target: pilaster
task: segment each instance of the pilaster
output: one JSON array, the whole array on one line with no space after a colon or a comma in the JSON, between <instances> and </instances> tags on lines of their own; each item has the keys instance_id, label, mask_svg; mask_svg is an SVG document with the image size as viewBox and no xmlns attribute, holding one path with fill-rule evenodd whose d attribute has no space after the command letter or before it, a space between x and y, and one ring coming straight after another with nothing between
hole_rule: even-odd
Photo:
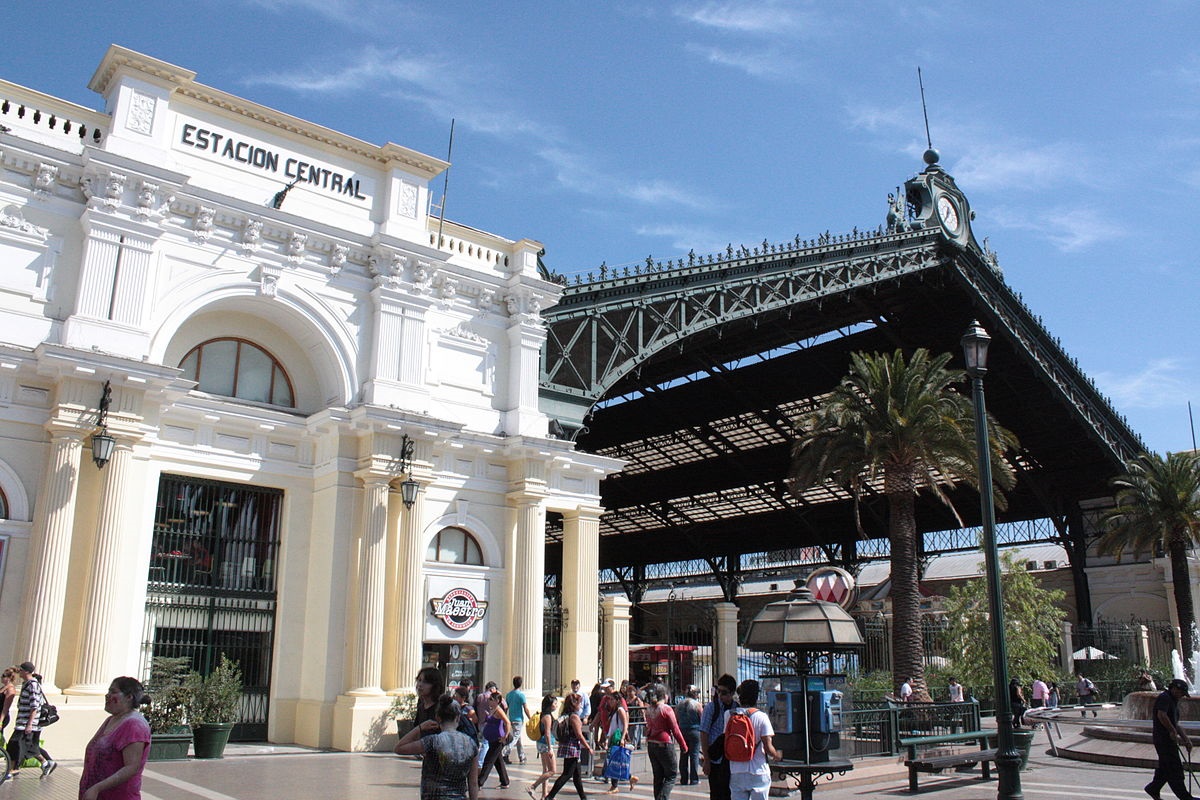
<instances>
[{"instance_id":1,"label":"pilaster","mask_svg":"<svg viewBox=\"0 0 1200 800\"><path fill-rule=\"evenodd\" d=\"M509 498L515 509L515 524L512 534L511 560L508 566L507 602L510 622L507 643L506 662L512 675L522 675L527 687L542 687L544 615L544 587L545 517L544 494L519 494Z\"/></svg>"},{"instance_id":2,"label":"pilaster","mask_svg":"<svg viewBox=\"0 0 1200 800\"><path fill-rule=\"evenodd\" d=\"M395 589L388 594L389 609L395 621L390 633L394 633L394 644L389 661L387 688L389 693L412 689L414 678L422 666L424 632L425 604L423 532L425 507L425 483L422 484L411 509L402 509L400 513L395 561L390 565L388 585Z\"/></svg>"},{"instance_id":3,"label":"pilaster","mask_svg":"<svg viewBox=\"0 0 1200 800\"><path fill-rule=\"evenodd\" d=\"M362 528L358 538L357 589L357 611L354 626L354 656L346 694L367 696L382 695L382 648L384 636L384 602L386 565L386 541L390 474L380 474L367 470L355 475L364 482ZM352 579L347 585L355 585Z\"/></svg>"},{"instance_id":4,"label":"pilaster","mask_svg":"<svg viewBox=\"0 0 1200 800\"><path fill-rule=\"evenodd\" d=\"M594 681L600 647L599 626L599 602L596 579L599 572L598 559L601 508L585 507L564 513L563 534L562 600L564 611L562 653L564 682L578 677L583 685L590 686ZM628 672L627 665L621 674Z\"/></svg>"}]
</instances>

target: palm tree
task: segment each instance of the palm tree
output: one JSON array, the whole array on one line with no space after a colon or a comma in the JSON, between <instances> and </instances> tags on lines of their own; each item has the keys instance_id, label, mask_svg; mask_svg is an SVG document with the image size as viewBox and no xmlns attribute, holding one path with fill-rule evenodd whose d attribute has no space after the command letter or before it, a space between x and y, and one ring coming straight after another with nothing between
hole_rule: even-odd
<instances>
[{"instance_id":1,"label":"palm tree","mask_svg":"<svg viewBox=\"0 0 1200 800\"><path fill-rule=\"evenodd\" d=\"M1183 661L1190 671L1190 654L1196 650L1196 617L1193 609L1187 555L1189 547L1200 540L1200 457L1194 452L1184 453L1168 453L1165 457L1145 452L1126 463L1126 473L1113 479L1110 484L1115 490L1115 507L1104 514L1101 521L1104 533L1097 543L1099 552L1119 556L1126 550L1131 550L1136 558L1143 552L1152 552L1161 547L1170 559L1174 596L1180 630Z\"/></svg>"},{"instance_id":2,"label":"palm tree","mask_svg":"<svg viewBox=\"0 0 1200 800\"><path fill-rule=\"evenodd\" d=\"M789 487L796 493L831 480L854 493L856 521L862 534L857 502L864 487L880 480L888 502L888 531L891 544L891 593L893 612L893 679L896 684L909 676L915 699L929 700L924 677L924 655L918 591L918 534L915 518L915 497L921 490L930 492L954 511L945 489L961 481L977 486L977 459L973 407L969 397L954 388L965 380L963 371L948 369L949 353L932 357L926 349L917 349L908 361L899 349L893 355L853 353L849 372L818 409L797 424L798 438L793 447ZM1006 488L1015 482L1013 470L1002 454L1017 443L1012 433L990 422L994 483Z\"/></svg>"}]
</instances>

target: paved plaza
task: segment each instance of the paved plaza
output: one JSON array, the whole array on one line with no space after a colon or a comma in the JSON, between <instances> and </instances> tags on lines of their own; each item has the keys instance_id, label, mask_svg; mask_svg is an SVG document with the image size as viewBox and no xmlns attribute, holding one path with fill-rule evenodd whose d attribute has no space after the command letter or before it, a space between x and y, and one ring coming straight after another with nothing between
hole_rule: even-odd
<instances>
[{"instance_id":1,"label":"paved plaza","mask_svg":"<svg viewBox=\"0 0 1200 800\"><path fill-rule=\"evenodd\" d=\"M222 761L151 762L144 775L143 795L144 800L277 800L300 798L375 800L418 797L420 763L390 755L312 751L298 747L232 746ZM1031 800L1054 800L1064 798L1111 800L1146 800L1141 788L1150 778L1148 770L1084 763L1054 758L1036 747L1028 770L1022 773L1023 795ZM820 784L814 793L817 800L857 800L861 798L908 798L906 774L898 758L883 758L855 761L855 771ZM72 800L77 797L80 762L64 762L50 778L39 780L34 770L0 787L0 800ZM997 789L996 780L980 781L976 773L921 776L921 795L936 800L994 800ZM531 764L510 766L512 785L508 790L498 789L494 773L480 796L489 800L528 800L524 788L536 774ZM674 800L708 800L705 784L676 788L671 795ZM652 795L648 773L632 795L649 800ZM586 781L590 797L599 798L605 786L593 780ZM568 785L558 796L569 800L576 796ZM618 797L630 797L627 787Z\"/></svg>"}]
</instances>

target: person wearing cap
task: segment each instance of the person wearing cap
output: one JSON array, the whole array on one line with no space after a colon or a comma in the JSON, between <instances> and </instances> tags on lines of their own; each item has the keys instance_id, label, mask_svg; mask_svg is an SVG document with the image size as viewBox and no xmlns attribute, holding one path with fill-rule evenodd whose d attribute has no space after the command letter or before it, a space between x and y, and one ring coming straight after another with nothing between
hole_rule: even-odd
<instances>
[{"instance_id":1,"label":"person wearing cap","mask_svg":"<svg viewBox=\"0 0 1200 800\"><path fill-rule=\"evenodd\" d=\"M1180 745L1188 749L1190 761L1191 741L1179 722L1179 700L1190 695L1188 684L1180 679L1173 679L1155 701L1152 712L1152 740L1159 759L1152 781L1144 787L1144 791L1154 800L1160 800L1160 791L1164 785L1169 785L1179 800L1194 800L1185 782L1180 750Z\"/></svg>"},{"instance_id":2,"label":"person wearing cap","mask_svg":"<svg viewBox=\"0 0 1200 800\"><path fill-rule=\"evenodd\" d=\"M14 768L10 774L15 778L19 773L21 766L30 755L34 757L41 763L41 777L48 777L58 765L40 745L40 712L45 700L41 684L41 676L35 673L35 665L27 660L17 667L23 682L18 701L18 712L14 731L7 748Z\"/></svg>"}]
</instances>

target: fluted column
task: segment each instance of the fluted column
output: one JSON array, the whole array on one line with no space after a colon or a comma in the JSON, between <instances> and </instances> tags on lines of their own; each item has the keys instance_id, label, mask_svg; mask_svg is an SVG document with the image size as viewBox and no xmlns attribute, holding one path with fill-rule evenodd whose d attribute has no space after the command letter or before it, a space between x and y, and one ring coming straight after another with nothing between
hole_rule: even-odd
<instances>
[{"instance_id":1,"label":"fluted column","mask_svg":"<svg viewBox=\"0 0 1200 800\"><path fill-rule=\"evenodd\" d=\"M426 608L423 575L424 552L423 548L424 504L425 493L423 484L411 509L403 509L400 513L398 552L393 587L390 597L395 603L397 650L395 657L396 686L388 689L412 689L415 676L422 666L425 616Z\"/></svg>"},{"instance_id":2,"label":"fluted column","mask_svg":"<svg viewBox=\"0 0 1200 800\"><path fill-rule=\"evenodd\" d=\"M738 607L732 602L719 602L714 604L715 627L714 636L714 678L723 674L738 675Z\"/></svg>"},{"instance_id":3,"label":"fluted column","mask_svg":"<svg viewBox=\"0 0 1200 800\"><path fill-rule=\"evenodd\" d=\"M511 620L508 638L510 645L509 670L512 675L524 676L525 685L535 692L539 691L542 683L544 617L543 591L545 572L545 511L541 496L522 495L515 498L516 510L516 524L513 533L513 561L509 564L508 599Z\"/></svg>"},{"instance_id":4,"label":"fluted column","mask_svg":"<svg viewBox=\"0 0 1200 800\"><path fill-rule=\"evenodd\" d=\"M384 632L384 595L385 591L387 515L390 475L362 471L357 475L364 483L362 524L358 552L357 612L355 621L354 654L347 695L382 695L382 656Z\"/></svg>"},{"instance_id":5,"label":"fluted column","mask_svg":"<svg viewBox=\"0 0 1200 800\"><path fill-rule=\"evenodd\" d=\"M132 488L130 477L133 454L131 440L117 436L114 452L103 473L95 546L83 606L83 616L80 631L80 647L74 684L65 691L69 694L103 695L114 677L124 673L126 652L117 644L128 639L129 609L122 607L123 589L134 577L129 574L130 559L125 556L133 537L129 535L131 521L139 505L130 496Z\"/></svg>"},{"instance_id":6,"label":"fluted column","mask_svg":"<svg viewBox=\"0 0 1200 800\"><path fill-rule=\"evenodd\" d=\"M605 644L603 658L604 677L611 677L618 681L629 677L630 669L629 661L630 641L631 603L627 598L618 596L607 596L603 602L605 617ZM587 679L580 678L583 686L593 681L595 666Z\"/></svg>"},{"instance_id":7,"label":"fluted column","mask_svg":"<svg viewBox=\"0 0 1200 800\"><path fill-rule=\"evenodd\" d=\"M600 647L598 581L598 552L601 508L586 507L564 513L563 521L562 602L566 613L563 628L562 654L564 683L576 678L589 687L601 677L596 674ZM621 658L628 659L628 646L621 650ZM627 666L620 670L620 677L629 671Z\"/></svg>"},{"instance_id":8,"label":"fluted column","mask_svg":"<svg viewBox=\"0 0 1200 800\"><path fill-rule=\"evenodd\" d=\"M72 430L52 432L50 453L37 495L33 529L25 576L21 623L15 650L16 660L31 660L44 677L43 687L47 693L57 693L56 669L61 639L69 562L75 513L83 437L81 432Z\"/></svg>"}]
</instances>

